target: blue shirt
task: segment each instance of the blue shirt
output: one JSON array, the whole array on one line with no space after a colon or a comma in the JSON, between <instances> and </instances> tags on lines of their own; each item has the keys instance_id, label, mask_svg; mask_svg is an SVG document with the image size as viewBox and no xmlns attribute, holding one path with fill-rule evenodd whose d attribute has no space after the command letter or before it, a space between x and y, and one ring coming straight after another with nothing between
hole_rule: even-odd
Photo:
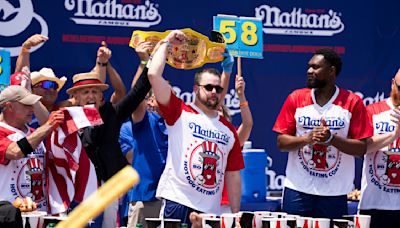
<instances>
[{"instance_id":1,"label":"blue shirt","mask_svg":"<svg viewBox=\"0 0 400 228\"><path fill-rule=\"evenodd\" d=\"M152 201L156 200L156 191L160 177L165 167L166 159L168 148L168 135L164 120L156 113L146 111L146 114L141 122L134 124L131 120L124 123L121 128L120 133L120 142L122 151L125 155L129 150L133 149L133 155L132 166L138 173L140 177L140 183L134 187L127 193L130 202L141 201Z\"/></svg>"}]
</instances>

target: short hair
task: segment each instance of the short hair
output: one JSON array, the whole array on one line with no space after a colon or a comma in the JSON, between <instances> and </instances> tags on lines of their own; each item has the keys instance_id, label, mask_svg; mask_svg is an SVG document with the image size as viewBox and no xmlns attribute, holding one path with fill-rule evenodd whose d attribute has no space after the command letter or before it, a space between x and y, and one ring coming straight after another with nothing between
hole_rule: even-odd
<instances>
[{"instance_id":1,"label":"short hair","mask_svg":"<svg viewBox=\"0 0 400 228\"><path fill-rule=\"evenodd\" d=\"M221 74L217 69L213 68L205 68L197 72L196 73L194 79L194 84L198 85L201 79L201 75L204 73L208 73L213 74L219 77L220 78L221 78Z\"/></svg>"},{"instance_id":2,"label":"short hair","mask_svg":"<svg viewBox=\"0 0 400 228\"><path fill-rule=\"evenodd\" d=\"M342 62L341 58L333 49L327 48L323 48L316 50L314 53L314 55L323 55L326 62L328 62L330 65L335 67L336 71L336 76L338 76L341 71L342 67Z\"/></svg>"}]
</instances>

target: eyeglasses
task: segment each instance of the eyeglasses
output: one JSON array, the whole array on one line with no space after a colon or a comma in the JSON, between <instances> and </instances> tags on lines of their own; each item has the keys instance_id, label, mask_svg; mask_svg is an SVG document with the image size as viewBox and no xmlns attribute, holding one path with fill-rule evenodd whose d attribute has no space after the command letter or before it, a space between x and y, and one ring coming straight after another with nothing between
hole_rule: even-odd
<instances>
[{"instance_id":1,"label":"eyeglasses","mask_svg":"<svg viewBox=\"0 0 400 228\"><path fill-rule=\"evenodd\" d=\"M198 86L202 86L206 90L210 92L212 92L215 87L216 93L220 94L223 90L223 87L222 87L218 85L207 84L205 85L199 85L198 83Z\"/></svg>"},{"instance_id":2,"label":"eyeglasses","mask_svg":"<svg viewBox=\"0 0 400 228\"><path fill-rule=\"evenodd\" d=\"M56 82L52 81L45 80L47 81L42 81L34 85L34 87L40 87L44 89L52 89L57 90L58 88L58 84Z\"/></svg>"}]
</instances>

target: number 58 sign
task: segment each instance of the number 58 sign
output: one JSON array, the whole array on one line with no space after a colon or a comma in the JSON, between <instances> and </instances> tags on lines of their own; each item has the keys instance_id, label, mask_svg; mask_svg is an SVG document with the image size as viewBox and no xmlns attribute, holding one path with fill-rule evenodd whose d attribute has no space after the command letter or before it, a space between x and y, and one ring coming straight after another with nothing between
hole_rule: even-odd
<instances>
[{"instance_id":1,"label":"number 58 sign","mask_svg":"<svg viewBox=\"0 0 400 228\"><path fill-rule=\"evenodd\" d=\"M228 15L218 15L214 17L214 30L216 30L223 34L230 54L237 57L252 58L263 59L263 39L262 24L261 19L246 17L240 17Z\"/></svg>"}]
</instances>

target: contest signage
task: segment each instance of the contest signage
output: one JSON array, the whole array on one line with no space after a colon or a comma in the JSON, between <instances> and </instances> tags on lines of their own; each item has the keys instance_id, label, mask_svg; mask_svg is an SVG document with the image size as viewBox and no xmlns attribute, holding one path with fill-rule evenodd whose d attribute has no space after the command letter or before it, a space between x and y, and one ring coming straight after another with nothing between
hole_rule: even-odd
<instances>
[{"instance_id":1,"label":"contest signage","mask_svg":"<svg viewBox=\"0 0 400 228\"><path fill-rule=\"evenodd\" d=\"M10 51L9 51L5 49L0 49L0 91L1 91L10 84L11 65L10 58Z\"/></svg>"},{"instance_id":2,"label":"contest signage","mask_svg":"<svg viewBox=\"0 0 400 228\"><path fill-rule=\"evenodd\" d=\"M263 32L262 23L261 19L257 18L249 17L240 17L232 15L218 15L213 17L213 28L223 34L225 39L226 44L226 48L228 49L230 54L236 57L263 59Z\"/></svg>"}]
</instances>

